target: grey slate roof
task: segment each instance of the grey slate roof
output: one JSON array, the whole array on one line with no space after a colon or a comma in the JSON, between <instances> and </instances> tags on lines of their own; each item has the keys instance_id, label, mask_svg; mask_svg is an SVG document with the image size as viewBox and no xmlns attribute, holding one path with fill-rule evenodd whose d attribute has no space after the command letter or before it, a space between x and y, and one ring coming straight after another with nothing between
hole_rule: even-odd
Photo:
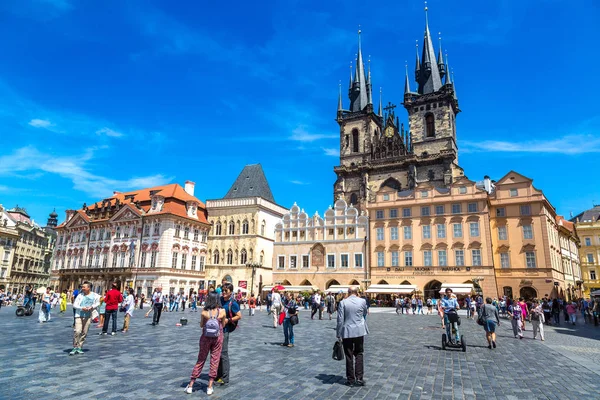
<instances>
[{"instance_id":1,"label":"grey slate roof","mask_svg":"<svg viewBox=\"0 0 600 400\"><path fill-rule=\"evenodd\" d=\"M596 205L591 209L587 210L577 215L573 218L572 217L571 222L595 222L599 220L600 218L600 205Z\"/></svg>"},{"instance_id":2,"label":"grey slate roof","mask_svg":"<svg viewBox=\"0 0 600 400\"><path fill-rule=\"evenodd\" d=\"M267 180L263 170L261 164L253 164L245 166L223 199L245 198L252 197L260 197L273 203L275 203L275 201Z\"/></svg>"}]
</instances>

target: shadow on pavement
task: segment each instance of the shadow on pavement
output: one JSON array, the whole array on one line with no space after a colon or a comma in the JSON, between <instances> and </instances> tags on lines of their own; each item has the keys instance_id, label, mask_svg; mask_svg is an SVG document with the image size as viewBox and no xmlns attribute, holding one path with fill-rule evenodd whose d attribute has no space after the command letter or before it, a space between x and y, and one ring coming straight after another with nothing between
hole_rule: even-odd
<instances>
[{"instance_id":1,"label":"shadow on pavement","mask_svg":"<svg viewBox=\"0 0 600 400\"><path fill-rule=\"evenodd\" d=\"M332 384L339 383L343 384L343 377L337 375L327 374L318 374L315 378L319 380L324 384L328 384L330 385Z\"/></svg>"}]
</instances>

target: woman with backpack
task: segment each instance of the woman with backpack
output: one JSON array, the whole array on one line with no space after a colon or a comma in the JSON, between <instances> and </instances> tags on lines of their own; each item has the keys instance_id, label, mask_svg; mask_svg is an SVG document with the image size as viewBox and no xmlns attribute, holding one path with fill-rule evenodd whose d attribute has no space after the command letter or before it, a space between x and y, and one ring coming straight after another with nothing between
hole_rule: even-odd
<instances>
[{"instance_id":1,"label":"woman with backpack","mask_svg":"<svg viewBox=\"0 0 600 400\"><path fill-rule=\"evenodd\" d=\"M223 341L223 326L225 325L226 313L224 309L220 308L219 295L215 292L210 292L206 299L204 309L201 314L200 328L202 329L202 335L199 342L199 350L197 362L193 369L189 383L185 390L186 393L191 394L195 380L199 378L208 354L210 353L210 364L209 379L207 389L207 395L213 394L213 383L216 378L220 359Z\"/></svg>"}]
</instances>

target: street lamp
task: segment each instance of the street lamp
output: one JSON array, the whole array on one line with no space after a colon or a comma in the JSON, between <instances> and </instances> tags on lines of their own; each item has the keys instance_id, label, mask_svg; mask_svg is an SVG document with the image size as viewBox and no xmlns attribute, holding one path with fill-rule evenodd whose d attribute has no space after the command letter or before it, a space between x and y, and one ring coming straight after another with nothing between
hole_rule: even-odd
<instances>
[{"instance_id":1,"label":"street lamp","mask_svg":"<svg viewBox=\"0 0 600 400\"><path fill-rule=\"evenodd\" d=\"M262 267L262 264L260 263L247 263L246 266L250 268L252 268L251 283L250 294L252 294L254 289L253 282L254 284L254 278L257 267L258 268Z\"/></svg>"}]
</instances>

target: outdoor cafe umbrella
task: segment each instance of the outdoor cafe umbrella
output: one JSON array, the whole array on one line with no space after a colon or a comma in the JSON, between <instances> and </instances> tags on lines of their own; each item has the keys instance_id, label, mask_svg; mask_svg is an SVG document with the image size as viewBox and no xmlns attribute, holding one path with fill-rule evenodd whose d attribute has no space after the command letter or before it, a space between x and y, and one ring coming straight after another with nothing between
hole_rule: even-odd
<instances>
[{"instance_id":1,"label":"outdoor cafe umbrella","mask_svg":"<svg viewBox=\"0 0 600 400\"><path fill-rule=\"evenodd\" d=\"M272 290L276 290L280 291L285 290L285 287L281 285L278 285L274 286Z\"/></svg>"}]
</instances>

